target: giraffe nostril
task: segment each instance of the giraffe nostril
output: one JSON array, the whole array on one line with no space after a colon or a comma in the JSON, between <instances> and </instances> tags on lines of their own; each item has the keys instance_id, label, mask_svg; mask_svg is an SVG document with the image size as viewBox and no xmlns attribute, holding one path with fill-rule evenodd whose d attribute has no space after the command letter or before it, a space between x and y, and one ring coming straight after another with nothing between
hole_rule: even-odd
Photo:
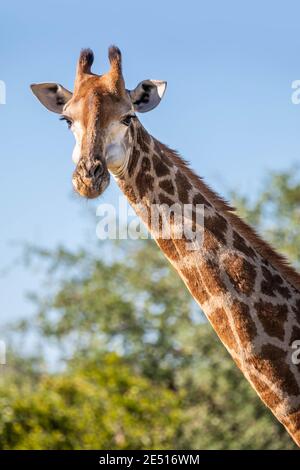
<instances>
[{"instance_id":1,"label":"giraffe nostril","mask_svg":"<svg viewBox=\"0 0 300 470\"><path fill-rule=\"evenodd\" d=\"M103 166L102 164L98 164L94 169L94 172L93 173L95 177L99 177L103 174L104 170Z\"/></svg>"},{"instance_id":2,"label":"giraffe nostril","mask_svg":"<svg viewBox=\"0 0 300 470\"><path fill-rule=\"evenodd\" d=\"M101 177L104 173L105 169L103 163L98 160L96 161L86 160L85 162L83 159L82 165L85 172L86 177L89 178L97 178Z\"/></svg>"}]
</instances>

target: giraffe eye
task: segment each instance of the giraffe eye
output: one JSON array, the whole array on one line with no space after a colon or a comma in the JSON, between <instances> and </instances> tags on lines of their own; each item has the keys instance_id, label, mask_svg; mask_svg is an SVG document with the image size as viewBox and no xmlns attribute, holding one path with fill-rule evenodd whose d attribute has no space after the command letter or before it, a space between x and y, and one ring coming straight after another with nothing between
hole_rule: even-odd
<instances>
[{"instance_id":1,"label":"giraffe eye","mask_svg":"<svg viewBox=\"0 0 300 470\"><path fill-rule=\"evenodd\" d=\"M65 121L66 121L67 124L69 129L70 129L73 123L72 122L70 119L64 116L62 116L61 115L60 120Z\"/></svg>"},{"instance_id":2,"label":"giraffe eye","mask_svg":"<svg viewBox=\"0 0 300 470\"><path fill-rule=\"evenodd\" d=\"M121 119L121 123L127 126L129 126L133 118L137 117L136 116L131 114L129 114L125 116Z\"/></svg>"}]
</instances>

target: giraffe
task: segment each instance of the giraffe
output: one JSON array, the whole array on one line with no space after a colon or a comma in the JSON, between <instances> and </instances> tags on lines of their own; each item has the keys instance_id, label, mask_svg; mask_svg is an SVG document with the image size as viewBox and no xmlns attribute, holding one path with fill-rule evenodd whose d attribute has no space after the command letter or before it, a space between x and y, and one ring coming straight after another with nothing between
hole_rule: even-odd
<instances>
[{"instance_id":1,"label":"giraffe","mask_svg":"<svg viewBox=\"0 0 300 470\"><path fill-rule=\"evenodd\" d=\"M140 82L134 90L127 90L123 79L121 51L113 45L109 49L110 71L102 75L96 75L91 70L94 56L90 49L82 50L79 58L73 94L57 83L31 84L32 91L45 107L61 116L73 132L76 140L73 157L76 166L72 180L76 192L87 198L97 198L108 186L111 174L138 215L152 232L158 245L184 282L193 297L201 307L215 331L235 362L262 400L285 427L296 443L300 446L300 366L293 358L293 343L300 338L300 275L290 266L285 258L279 254L236 214L233 208L192 171L187 162L175 151L161 143L146 131L135 113L148 112L160 103L166 88L166 82L158 80L147 80ZM170 237L162 237L161 220L154 231L151 217L153 205L164 208L161 215L175 204L182 208L187 205L192 208L192 214L183 216L181 222L192 222L194 231L201 233L201 242L193 240L193 250L186 235L178 237L177 218L171 215L168 220ZM198 207L202 208L203 220L200 227L195 216Z\"/></svg>"}]
</instances>

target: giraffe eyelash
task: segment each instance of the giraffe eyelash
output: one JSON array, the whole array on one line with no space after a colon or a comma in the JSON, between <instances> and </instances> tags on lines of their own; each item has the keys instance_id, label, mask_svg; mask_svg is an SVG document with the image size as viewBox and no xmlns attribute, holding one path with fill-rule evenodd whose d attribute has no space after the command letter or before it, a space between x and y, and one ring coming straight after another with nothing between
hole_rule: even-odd
<instances>
[{"instance_id":1,"label":"giraffe eyelash","mask_svg":"<svg viewBox=\"0 0 300 470\"><path fill-rule=\"evenodd\" d=\"M66 121L67 124L69 129L70 129L73 123L70 119L64 116L61 116L59 119L62 121Z\"/></svg>"}]
</instances>

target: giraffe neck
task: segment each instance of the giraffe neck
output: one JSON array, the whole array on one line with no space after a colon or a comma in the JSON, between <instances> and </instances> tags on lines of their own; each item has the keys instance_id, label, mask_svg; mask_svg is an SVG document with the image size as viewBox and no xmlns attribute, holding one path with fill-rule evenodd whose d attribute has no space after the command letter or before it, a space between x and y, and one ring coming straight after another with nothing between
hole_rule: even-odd
<instances>
[{"instance_id":1,"label":"giraffe neck","mask_svg":"<svg viewBox=\"0 0 300 470\"><path fill-rule=\"evenodd\" d=\"M135 210L151 231L152 227L150 207L154 204L171 206L175 203L183 206L190 203L195 209L199 204L204 210L204 219L201 227L193 220L193 227L202 232L201 236L192 249L188 249L186 238L178 238L174 235L176 231L176 221L170 217L170 237L166 240L155 231L154 238L164 253L174 266L195 299L200 305L219 337L239 367L261 398L288 430L296 442L300 445L300 366L293 363L293 342L300 339L300 276L288 266L283 258L276 253L233 213L231 208L206 186L186 165L178 155L149 135L137 121L131 128L132 152L126 169L121 177L117 178L118 184Z\"/></svg>"}]
</instances>

